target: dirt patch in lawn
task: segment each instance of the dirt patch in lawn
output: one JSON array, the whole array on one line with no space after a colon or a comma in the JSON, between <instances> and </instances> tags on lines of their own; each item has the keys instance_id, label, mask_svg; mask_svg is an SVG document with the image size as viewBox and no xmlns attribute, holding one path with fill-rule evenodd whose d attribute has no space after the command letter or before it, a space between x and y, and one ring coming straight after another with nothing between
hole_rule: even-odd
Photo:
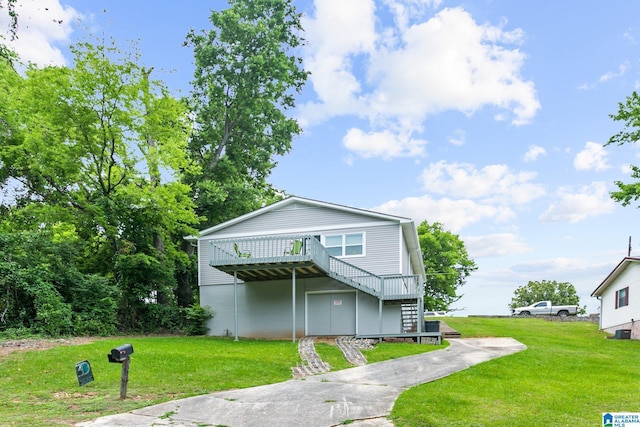
<instances>
[{"instance_id":1,"label":"dirt patch in lawn","mask_svg":"<svg viewBox=\"0 0 640 427\"><path fill-rule=\"evenodd\" d=\"M0 343L0 358L8 355L15 351L37 350L48 349L53 347L66 345L67 346L87 344L97 340L100 338L86 337L75 337L71 338L51 339L26 339L2 341Z\"/></svg>"}]
</instances>

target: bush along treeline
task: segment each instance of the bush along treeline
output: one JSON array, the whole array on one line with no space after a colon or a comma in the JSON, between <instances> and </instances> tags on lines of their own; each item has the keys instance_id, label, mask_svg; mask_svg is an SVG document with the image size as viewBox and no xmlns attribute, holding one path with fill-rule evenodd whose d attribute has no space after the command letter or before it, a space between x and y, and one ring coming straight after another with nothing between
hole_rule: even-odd
<instances>
[{"instance_id":1,"label":"bush along treeline","mask_svg":"<svg viewBox=\"0 0 640 427\"><path fill-rule=\"evenodd\" d=\"M143 301L135 310L136 316L126 315L121 312L129 306L122 300L123 293L119 289L116 281L111 278L92 273L82 272L78 267L79 256L78 247L72 240L62 239L54 232L45 229L34 232L24 232L0 235L0 334L8 339L32 335L47 336L74 335L110 335L120 332L134 331L150 333L157 332L187 333L194 336L207 333L206 323L213 315L212 311L198 305L183 308L173 305L161 305ZM128 323L123 323L120 319L127 319Z\"/></svg>"},{"instance_id":2,"label":"bush along treeline","mask_svg":"<svg viewBox=\"0 0 640 427\"><path fill-rule=\"evenodd\" d=\"M197 262L193 244L184 237L277 200L283 193L266 182L279 156L289 153L293 138L302 131L289 113L295 106L294 95L301 90L307 76L294 52L300 44L300 16L289 0L229 0L229 8L211 13L212 30L187 34L185 44L193 49L196 67L190 96L176 100L151 67L145 67L134 47L125 53L109 40L84 41L71 47L72 66L18 67L18 58L0 43L0 170L0 335L40 334L45 336L153 332L206 333L206 322L214 313L198 305Z\"/></svg>"}]
</instances>

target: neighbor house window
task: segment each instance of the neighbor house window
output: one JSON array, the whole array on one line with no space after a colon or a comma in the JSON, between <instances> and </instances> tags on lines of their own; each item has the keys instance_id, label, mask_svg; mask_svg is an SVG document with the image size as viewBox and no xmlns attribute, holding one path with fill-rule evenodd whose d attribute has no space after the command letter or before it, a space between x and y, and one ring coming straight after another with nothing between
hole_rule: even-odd
<instances>
[{"instance_id":1,"label":"neighbor house window","mask_svg":"<svg viewBox=\"0 0 640 427\"><path fill-rule=\"evenodd\" d=\"M628 306L629 302L629 288L627 287L616 291L616 308L625 307L623 306Z\"/></svg>"},{"instance_id":2,"label":"neighbor house window","mask_svg":"<svg viewBox=\"0 0 640 427\"><path fill-rule=\"evenodd\" d=\"M338 257L343 256L356 256L364 254L364 233L351 233L349 234L329 235L325 236L325 246L330 255Z\"/></svg>"}]
</instances>

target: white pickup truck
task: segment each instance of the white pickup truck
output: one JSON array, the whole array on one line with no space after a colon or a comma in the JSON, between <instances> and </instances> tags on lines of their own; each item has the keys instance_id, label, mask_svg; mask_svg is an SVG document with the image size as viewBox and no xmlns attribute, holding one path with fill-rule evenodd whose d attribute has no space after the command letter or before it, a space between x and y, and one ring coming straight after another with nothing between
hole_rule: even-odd
<instances>
[{"instance_id":1,"label":"white pickup truck","mask_svg":"<svg viewBox=\"0 0 640 427\"><path fill-rule=\"evenodd\" d=\"M525 307L519 307L512 309L512 315L526 316L533 315L553 315L562 316L577 315L579 308L577 305L567 305L553 306L551 301L541 301Z\"/></svg>"}]
</instances>

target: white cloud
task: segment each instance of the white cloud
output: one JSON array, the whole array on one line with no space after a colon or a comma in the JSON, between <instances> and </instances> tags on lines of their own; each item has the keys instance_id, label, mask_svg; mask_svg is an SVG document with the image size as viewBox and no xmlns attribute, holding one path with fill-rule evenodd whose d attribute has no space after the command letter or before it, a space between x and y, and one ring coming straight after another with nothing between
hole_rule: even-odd
<instances>
[{"instance_id":1,"label":"white cloud","mask_svg":"<svg viewBox=\"0 0 640 427\"><path fill-rule=\"evenodd\" d=\"M620 77L625 74L627 70L631 68L631 67L628 61L623 62L625 63L620 64L620 65L617 72L611 72L611 71L604 74L599 78L599 82L605 82L617 77Z\"/></svg>"},{"instance_id":2,"label":"white cloud","mask_svg":"<svg viewBox=\"0 0 640 427\"><path fill-rule=\"evenodd\" d=\"M512 172L508 166L499 164L486 166L478 170L474 165L466 163L449 163L442 161L429 165L422 173L421 178L425 190L438 194L445 194L451 197L458 197L476 199L484 199L519 205L525 204L544 195L545 191L541 185L531 182L537 177L535 172Z\"/></svg>"},{"instance_id":3,"label":"white cloud","mask_svg":"<svg viewBox=\"0 0 640 427\"><path fill-rule=\"evenodd\" d=\"M498 233L481 236L465 236L463 240L470 256L472 259L484 257L509 255L525 253L533 249L522 241L520 236L512 233Z\"/></svg>"},{"instance_id":4,"label":"white cloud","mask_svg":"<svg viewBox=\"0 0 640 427\"><path fill-rule=\"evenodd\" d=\"M325 120L332 116L347 114L355 114L362 109L357 96L361 90L361 83L352 71L353 64L352 55L374 52L375 42L378 36L375 31L375 2L371 0L353 0L346 2L339 0L325 0L316 2L313 18L303 17L302 23L309 46L305 56L305 69L312 72L310 79L318 100L302 106L300 120L303 126L308 124Z\"/></svg>"},{"instance_id":5,"label":"white cloud","mask_svg":"<svg viewBox=\"0 0 640 427\"><path fill-rule=\"evenodd\" d=\"M41 66L50 65L62 65L66 63L61 50L55 45L68 42L73 29L74 22L83 16L70 6L62 6L58 0L20 0L15 7L18 15L18 22L17 39L10 41L8 36L6 43L18 53L23 61L33 63ZM5 29L9 28L7 13L0 13L0 28Z\"/></svg>"},{"instance_id":6,"label":"white cloud","mask_svg":"<svg viewBox=\"0 0 640 427\"><path fill-rule=\"evenodd\" d=\"M471 200L454 200L446 198L434 199L426 195L419 197L410 197L400 200L389 201L372 209L376 211L412 218L417 225L425 220L430 223L439 222L443 224L445 229L456 232L467 226L485 219L492 219L498 222L503 222L513 218L515 214L510 208L503 206L493 206L489 204L478 203Z\"/></svg>"},{"instance_id":7,"label":"white cloud","mask_svg":"<svg viewBox=\"0 0 640 427\"><path fill-rule=\"evenodd\" d=\"M610 168L610 166L607 161L608 154L602 145L594 142L587 142L584 149L576 154L573 164L576 170L590 170L601 171Z\"/></svg>"},{"instance_id":8,"label":"white cloud","mask_svg":"<svg viewBox=\"0 0 640 427\"><path fill-rule=\"evenodd\" d=\"M535 145L531 145L528 150L525 154L524 157L524 161L527 162L531 162L535 161L541 156L546 155L546 149L542 147Z\"/></svg>"},{"instance_id":9,"label":"white cloud","mask_svg":"<svg viewBox=\"0 0 640 427\"><path fill-rule=\"evenodd\" d=\"M619 65L617 72L609 71L599 77L597 82L592 84L584 83L577 88L580 90L589 90L594 88L600 83L604 83L608 81L622 76L631 68L631 64L627 61Z\"/></svg>"},{"instance_id":10,"label":"white cloud","mask_svg":"<svg viewBox=\"0 0 640 427\"><path fill-rule=\"evenodd\" d=\"M372 59L369 71L369 83L376 86L369 98L371 108L375 113L389 115L406 115L422 119L428 115L454 109L469 114L487 105L492 105L513 112L513 124L522 124L530 121L540 107L532 82L522 79L520 73L525 57L518 49L508 49L504 46L518 40L520 31L508 32L497 26L478 25L469 13L460 8L442 10L429 20L409 26L399 37L401 42L396 45L382 47Z\"/></svg>"},{"instance_id":11,"label":"white cloud","mask_svg":"<svg viewBox=\"0 0 640 427\"><path fill-rule=\"evenodd\" d=\"M461 8L446 8L434 14L431 9L440 5L440 0L388 0L378 3L371 0L324 0L315 2L315 11L303 22L307 44L305 52L305 68L311 72L309 79L317 98L300 106L299 119L302 125L307 127L337 116L352 115L368 119L372 129L362 132L371 136L389 128L398 129L406 125L413 133L421 131L422 123L428 116L451 110L470 114L489 105L501 111L495 113L496 120L510 119L513 124L520 125L531 121L540 107L533 82L521 76L525 55L517 48L523 39L523 32L518 29L507 31L505 21L496 25L478 24L468 12ZM388 11L394 18L395 26L382 28L380 16ZM396 148L378 150L382 153L394 152ZM392 145L398 141L387 139ZM454 143L462 140L454 138Z\"/></svg>"},{"instance_id":12,"label":"white cloud","mask_svg":"<svg viewBox=\"0 0 640 427\"><path fill-rule=\"evenodd\" d=\"M611 259L618 259L603 255L597 257L577 258L562 257L534 260L514 265L511 268L512 275L521 277L527 280L556 280L560 282L566 281L574 285L578 294L582 298L588 298L581 300L581 304L589 304L593 302L589 295L607 275L616 263L612 264Z\"/></svg>"},{"instance_id":13,"label":"white cloud","mask_svg":"<svg viewBox=\"0 0 640 427\"><path fill-rule=\"evenodd\" d=\"M587 218L614 212L615 204L611 199L605 183L603 182L594 182L575 191L568 187L561 187L558 191L558 201L550 205L548 209L540 216L540 220L546 222L551 222L566 221L570 223L576 223Z\"/></svg>"},{"instance_id":14,"label":"white cloud","mask_svg":"<svg viewBox=\"0 0 640 427\"><path fill-rule=\"evenodd\" d=\"M631 45L635 45L636 43L635 37L634 37L632 33L633 31L632 29L628 29L623 35L623 38L628 41Z\"/></svg>"},{"instance_id":15,"label":"white cloud","mask_svg":"<svg viewBox=\"0 0 640 427\"><path fill-rule=\"evenodd\" d=\"M442 4L442 0L383 0L383 3L390 9L399 28L404 29L408 26L411 21L416 19L416 17L423 17L426 11L430 8L437 8Z\"/></svg>"},{"instance_id":16,"label":"white cloud","mask_svg":"<svg viewBox=\"0 0 640 427\"><path fill-rule=\"evenodd\" d=\"M465 131L460 129L456 129L448 138L448 142L456 146L460 146L464 145L466 138L466 133Z\"/></svg>"},{"instance_id":17,"label":"white cloud","mask_svg":"<svg viewBox=\"0 0 640 427\"><path fill-rule=\"evenodd\" d=\"M424 147L428 142L424 140L411 138L409 134L395 134L388 130L380 132L370 132L366 133L360 129L352 128L347 133L343 139L344 146L364 158L377 157L388 159L399 157L407 157L424 156Z\"/></svg>"}]
</instances>

